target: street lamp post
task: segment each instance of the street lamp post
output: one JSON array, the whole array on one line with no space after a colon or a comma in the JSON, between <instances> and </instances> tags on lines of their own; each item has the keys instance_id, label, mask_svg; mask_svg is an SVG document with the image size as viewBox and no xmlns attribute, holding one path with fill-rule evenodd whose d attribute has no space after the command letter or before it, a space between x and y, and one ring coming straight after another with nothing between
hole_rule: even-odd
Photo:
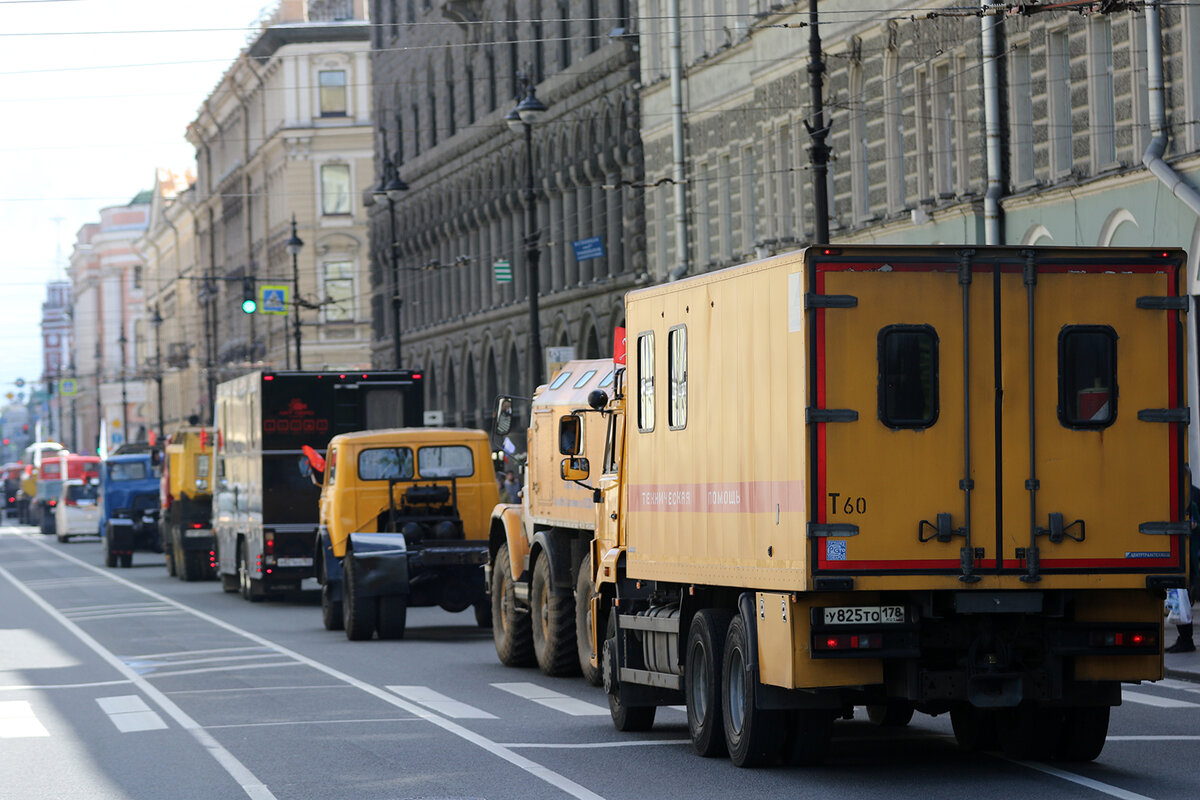
<instances>
[{"instance_id":1,"label":"street lamp post","mask_svg":"<svg viewBox=\"0 0 1200 800\"><path fill-rule=\"evenodd\" d=\"M521 74L520 78L525 84L526 94L516 107L505 116L505 122L514 133L524 136L526 156L526 184L524 194L526 217L526 234L525 238L530 322L529 373L534 389L543 382L542 357L539 312L539 261L540 257L539 238L536 216L536 196L534 179L532 127L543 119L547 111L546 105L536 97L534 83L531 78Z\"/></svg>"},{"instance_id":2,"label":"street lamp post","mask_svg":"<svg viewBox=\"0 0 1200 800\"><path fill-rule=\"evenodd\" d=\"M401 341L401 313L402 299L400 295L398 242L396 241L395 204L409 187L399 176L397 164L392 161L388 154L388 145L386 129L380 127L383 143L382 173L379 186L371 193L376 202L387 201L389 225L389 251L394 290L392 298L392 304L394 319L394 367L399 370L402 366ZM399 161L402 143L398 141L397 158Z\"/></svg>"},{"instance_id":3,"label":"street lamp post","mask_svg":"<svg viewBox=\"0 0 1200 800\"><path fill-rule=\"evenodd\" d=\"M123 441L128 441L127 388L127 357L126 348L128 341L125 335L124 329L124 325L122 325L121 335L117 341L120 347L120 369L121 395L122 407L121 412Z\"/></svg>"},{"instance_id":4,"label":"street lamp post","mask_svg":"<svg viewBox=\"0 0 1200 800\"><path fill-rule=\"evenodd\" d=\"M291 223L291 235L286 244L286 248L292 259L293 287L293 325L296 367L297 371L302 370L301 349L301 333L299 315L300 303L299 298L298 255L305 243L298 236L295 216L293 213Z\"/></svg>"},{"instance_id":5,"label":"street lamp post","mask_svg":"<svg viewBox=\"0 0 1200 800\"><path fill-rule=\"evenodd\" d=\"M165 439L163 379L163 367L161 353L161 326L164 321L159 311L159 307L156 302L154 307L151 322L155 329L155 374L157 386L157 412L158 434Z\"/></svg>"}]
</instances>

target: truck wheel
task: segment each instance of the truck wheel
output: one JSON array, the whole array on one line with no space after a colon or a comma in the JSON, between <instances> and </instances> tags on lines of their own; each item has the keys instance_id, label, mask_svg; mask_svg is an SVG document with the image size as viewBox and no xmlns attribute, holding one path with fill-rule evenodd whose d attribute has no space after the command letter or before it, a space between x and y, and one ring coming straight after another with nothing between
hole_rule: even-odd
<instances>
[{"instance_id":1,"label":"truck wheel","mask_svg":"<svg viewBox=\"0 0 1200 800\"><path fill-rule=\"evenodd\" d=\"M1000 747L1005 756L1014 760L1047 759L1053 757L1058 749L1064 726L1063 714L1057 709L1020 707L1000 710L997 715L996 729Z\"/></svg>"},{"instance_id":2,"label":"truck wheel","mask_svg":"<svg viewBox=\"0 0 1200 800\"><path fill-rule=\"evenodd\" d=\"M529 666L535 662L534 658L530 616L517 609L508 547L505 543L499 548L494 561L491 590L492 602L492 625L495 648L500 662L509 667Z\"/></svg>"},{"instance_id":3,"label":"truck wheel","mask_svg":"<svg viewBox=\"0 0 1200 800\"><path fill-rule=\"evenodd\" d=\"M886 727L904 727L908 725L914 713L912 702L902 698L889 698L884 704L873 704L866 707L869 720L875 724Z\"/></svg>"},{"instance_id":4,"label":"truck wheel","mask_svg":"<svg viewBox=\"0 0 1200 800\"><path fill-rule=\"evenodd\" d=\"M605 641L602 652L602 660L604 671L604 686L608 694L608 701L611 717L616 730L624 732L643 732L651 729L656 715L657 706L626 706L619 698L619 666L616 662L617 610L613 608L609 614Z\"/></svg>"},{"instance_id":5,"label":"truck wheel","mask_svg":"<svg viewBox=\"0 0 1200 800\"><path fill-rule=\"evenodd\" d=\"M109 568L116 568L118 561L117 556L112 549L112 543L111 530L105 530L104 543L105 565Z\"/></svg>"},{"instance_id":6,"label":"truck wheel","mask_svg":"<svg viewBox=\"0 0 1200 800\"><path fill-rule=\"evenodd\" d=\"M59 532L55 534L57 541L61 543L66 543L70 541L70 536Z\"/></svg>"},{"instance_id":7,"label":"truck wheel","mask_svg":"<svg viewBox=\"0 0 1200 800\"><path fill-rule=\"evenodd\" d=\"M579 665L584 679L593 686L601 686L603 682L602 672L599 666L593 667L591 661L593 650L591 642L591 608L590 599L593 589L591 574L591 557L589 553L584 555L580 565L574 593L575 607L575 632Z\"/></svg>"},{"instance_id":8,"label":"truck wheel","mask_svg":"<svg viewBox=\"0 0 1200 800\"><path fill-rule=\"evenodd\" d=\"M164 558L165 564L169 577L176 577L178 572L173 549L168 549L164 551Z\"/></svg>"},{"instance_id":9,"label":"truck wheel","mask_svg":"<svg viewBox=\"0 0 1200 800\"><path fill-rule=\"evenodd\" d=\"M688 726L695 752L705 758L726 755L719 689L721 665L723 661L725 633L733 613L723 609L705 609L693 616L688 635L684 675Z\"/></svg>"},{"instance_id":10,"label":"truck wheel","mask_svg":"<svg viewBox=\"0 0 1200 800\"><path fill-rule=\"evenodd\" d=\"M552 581L548 558L544 553L537 561L534 570L530 598L533 648L537 662L542 672L548 676L564 676L574 674L578 669L578 654L575 645L575 626L573 594L555 590Z\"/></svg>"},{"instance_id":11,"label":"truck wheel","mask_svg":"<svg viewBox=\"0 0 1200 800\"><path fill-rule=\"evenodd\" d=\"M1098 757L1104 746L1109 726L1110 708L1106 706L1099 707L1079 707L1066 709L1061 736L1057 744L1056 757L1061 760L1079 762L1091 761Z\"/></svg>"},{"instance_id":12,"label":"truck wheel","mask_svg":"<svg viewBox=\"0 0 1200 800\"><path fill-rule=\"evenodd\" d=\"M344 559L343 596L343 622L347 639L352 641L369 640L374 636L376 626L377 606L374 598L362 596L356 578L357 569L352 555L348 552Z\"/></svg>"},{"instance_id":13,"label":"truck wheel","mask_svg":"<svg viewBox=\"0 0 1200 800\"><path fill-rule=\"evenodd\" d=\"M763 764L777 754L782 742L781 730L783 721L781 713L759 709L755 703L754 673L749 672L750 665L755 663L755 654L751 653L745 622L739 613L732 617L727 631L721 675L721 707L727 749L732 763L739 767L749 767Z\"/></svg>"},{"instance_id":14,"label":"truck wheel","mask_svg":"<svg viewBox=\"0 0 1200 800\"><path fill-rule=\"evenodd\" d=\"M203 573L204 565L202 559L204 554L199 551L181 551L179 561L179 576L183 581L190 582L196 581L201 579Z\"/></svg>"},{"instance_id":15,"label":"truck wheel","mask_svg":"<svg viewBox=\"0 0 1200 800\"><path fill-rule=\"evenodd\" d=\"M977 708L967 703L953 705L950 713L953 731L960 748L968 752L994 749L997 745L996 712Z\"/></svg>"},{"instance_id":16,"label":"truck wheel","mask_svg":"<svg viewBox=\"0 0 1200 800\"><path fill-rule=\"evenodd\" d=\"M44 535L56 535L56 521L54 516L48 513L42 513L41 530Z\"/></svg>"},{"instance_id":17,"label":"truck wheel","mask_svg":"<svg viewBox=\"0 0 1200 800\"><path fill-rule=\"evenodd\" d=\"M490 629L492 625L491 605L486 600L474 604L474 613L476 621L478 627L484 629Z\"/></svg>"},{"instance_id":18,"label":"truck wheel","mask_svg":"<svg viewBox=\"0 0 1200 800\"><path fill-rule=\"evenodd\" d=\"M407 596L396 595L378 598L377 622L376 626L379 638L383 640L398 640L405 637L408 600Z\"/></svg>"},{"instance_id":19,"label":"truck wheel","mask_svg":"<svg viewBox=\"0 0 1200 800\"><path fill-rule=\"evenodd\" d=\"M237 570L238 588L243 598L250 602L257 602L263 599L262 593L255 588L254 581L250 576L248 561L248 549L246 543L243 539L238 546Z\"/></svg>"},{"instance_id":20,"label":"truck wheel","mask_svg":"<svg viewBox=\"0 0 1200 800\"><path fill-rule=\"evenodd\" d=\"M322 619L324 628L329 631L340 631L344 628L343 609L343 604L341 600L333 600L335 586L327 579L321 586L321 599Z\"/></svg>"}]
</instances>

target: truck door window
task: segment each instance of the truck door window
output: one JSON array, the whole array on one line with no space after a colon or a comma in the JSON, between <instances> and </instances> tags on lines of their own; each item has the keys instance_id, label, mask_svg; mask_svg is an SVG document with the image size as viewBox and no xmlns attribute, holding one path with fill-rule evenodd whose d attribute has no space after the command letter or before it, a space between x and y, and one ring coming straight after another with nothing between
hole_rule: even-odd
<instances>
[{"instance_id":1,"label":"truck door window","mask_svg":"<svg viewBox=\"0 0 1200 800\"><path fill-rule=\"evenodd\" d=\"M469 477L474 474L474 465L471 449L465 446L430 446L419 448L417 454L418 475L423 478Z\"/></svg>"},{"instance_id":2,"label":"truck door window","mask_svg":"<svg viewBox=\"0 0 1200 800\"><path fill-rule=\"evenodd\" d=\"M884 425L894 429L924 429L936 423L939 411L938 384L938 338L934 329L927 325L895 325L882 328L878 337L879 382L878 387L879 418Z\"/></svg>"},{"instance_id":3,"label":"truck door window","mask_svg":"<svg viewBox=\"0 0 1200 800\"><path fill-rule=\"evenodd\" d=\"M668 366L669 388L668 420L669 428L673 430L683 429L686 425L687 411L687 339L685 326L677 326L668 330Z\"/></svg>"},{"instance_id":4,"label":"truck door window","mask_svg":"<svg viewBox=\"0 0 1200 800\"><path fill-rule=\"evenodd\" d=\"M1061 423L1066 427L1084 429L1097 429L1107 427L1115 422L1118 396L1115 365L1117 336L1113 328L1106 326L1067 326L1060 331L1058 344L1059 380L1058 415Z\"/></svg>"},{"instance_id":5,"label":"truck door window","mask_svg":"<svg viewBox=\"0 0 1200 800\"><path fill-rule=\"evenodd\" d=\"M572 373L569 371L564 371L556 377L549 387L551 389L557 389L564 385L570 377Z\"/></svg>"},{"instance_id":6,"label":"truck door window","mask_svg":"<svg viewBox=\"0 0 1200 800\"><path fill-rule=\"evenodd\" d=\"M596 374L596 370L586 370L573 385L573 388L582 388Z\"/></svg>"},{"instance_id":7,"label":"truck door window","mask_svg":"<svg viewBox=\"0 0 1200 800\"><path fill-rule=\"evenodd\" d=\"M196 474L198 478L207 478L209 474L209 456L205 454L199 454L196 458Z\"/></svg>"},{"instance_id":8,"label":"truck door window","mask_svg":"<svg viewBox=\"0 0 1200 800\"><path fill-rule=\"evenodd\" d=\"M375 448L362 451L358 459L358 472L360 480L410 479L414 474L413 451L407 447L397 448Z\"/></svg>"},{"instance_id":9,"label":"truck door window","mask_svg":"<svg viewBox=\"0 0 1200 800\"><path fill-rule=\"evenodd\" d=\"M147 478L147 473L146 464L139 462L133 462L129 463L116 463L110 464L109 473L110 480L115 481L122 481L143 480Z\"/></svg>"},{"instance_id":10,"label":"truck door window","mask_svg":"<svg viewBox=\"0 0 1200 800\"><path fill-rule=\"evenodd\" d=\"M620 440L623 430L616 415L608 415L608 427L606 435L603 469L603 474L617 474L619 466Z\"/></svg>"},{"instance_id":11,"label":"truck door window","mask_svg":"<svg viewBox=\"0 0 1200 800\"><path fill-rule=\"evenodd\" d=\"M615 370L610 370L600 382L598 385L601 388L606 388L612 384L614 380L615 374Z\"/></svg>"},{"instance_id":12,"label":"truck door window","mask_svg":"<svg viewBox=\"0 0 1200 800\"><path fill-rule=\"evenodd\" d=\"M638 335L638 354L637 363L638 395L637 418L639 432L648 432L654 430L654 400L655 396L654 373L654 336L652 331Z\"/></svg>"}]
</instances>

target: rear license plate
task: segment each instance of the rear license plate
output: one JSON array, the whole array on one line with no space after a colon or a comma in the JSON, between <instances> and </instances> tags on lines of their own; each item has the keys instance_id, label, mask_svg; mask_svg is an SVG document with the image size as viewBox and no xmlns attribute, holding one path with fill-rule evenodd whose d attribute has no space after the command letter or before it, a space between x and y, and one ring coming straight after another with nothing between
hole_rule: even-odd
<instances>
[{"instance_id":1,"label":"rear license plate","mask_svg":"<svg viewBox=\"0 0 1200 800\"><path fill-rule=\"evenodd\" d=\"M827 607L823 609L823 619L825 625L879 624L901 624L905 622L904 606L891 606Z\"/></svg>"},{"instance_id":2,"label":"rear license plate","mask_svg":"<svg viewBox=\"0 0 1200 800\"><path fill-rule=\"evenodd\" d=\"M185 532L185 538L200 538L212 536L212 531L208 529L192 529Z\"/></svg>"},{"instance_id":3,"label":"rear license plate","mask_svg":"<svg viewBox=\"0 0 1200 800\"><path fill-rule=\"evenodd\" d=\"M276 560L277 567L307 567L312 566L312 558L294 557L281 557Z\"/></svg>"}]
</instances>

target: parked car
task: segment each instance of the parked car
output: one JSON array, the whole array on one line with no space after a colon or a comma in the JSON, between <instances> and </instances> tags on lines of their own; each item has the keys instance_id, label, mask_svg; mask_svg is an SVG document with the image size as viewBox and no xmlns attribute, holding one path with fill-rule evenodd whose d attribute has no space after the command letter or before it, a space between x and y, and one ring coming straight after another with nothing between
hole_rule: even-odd
<instances>
[{"instance_id":1,"label":"parked car","mask_svg":"<svg viewBox=\"0 0 1200 800\"><path fill-rule=\"evenodd\" d=\"M81 535L93 536L97 533L101 517L101 510L99 502L99 479L88 480L70 479L62 482L59 498L55 508L55 529L58 542L68 542L72 536Z\"/></svg>"}]
</instances>

